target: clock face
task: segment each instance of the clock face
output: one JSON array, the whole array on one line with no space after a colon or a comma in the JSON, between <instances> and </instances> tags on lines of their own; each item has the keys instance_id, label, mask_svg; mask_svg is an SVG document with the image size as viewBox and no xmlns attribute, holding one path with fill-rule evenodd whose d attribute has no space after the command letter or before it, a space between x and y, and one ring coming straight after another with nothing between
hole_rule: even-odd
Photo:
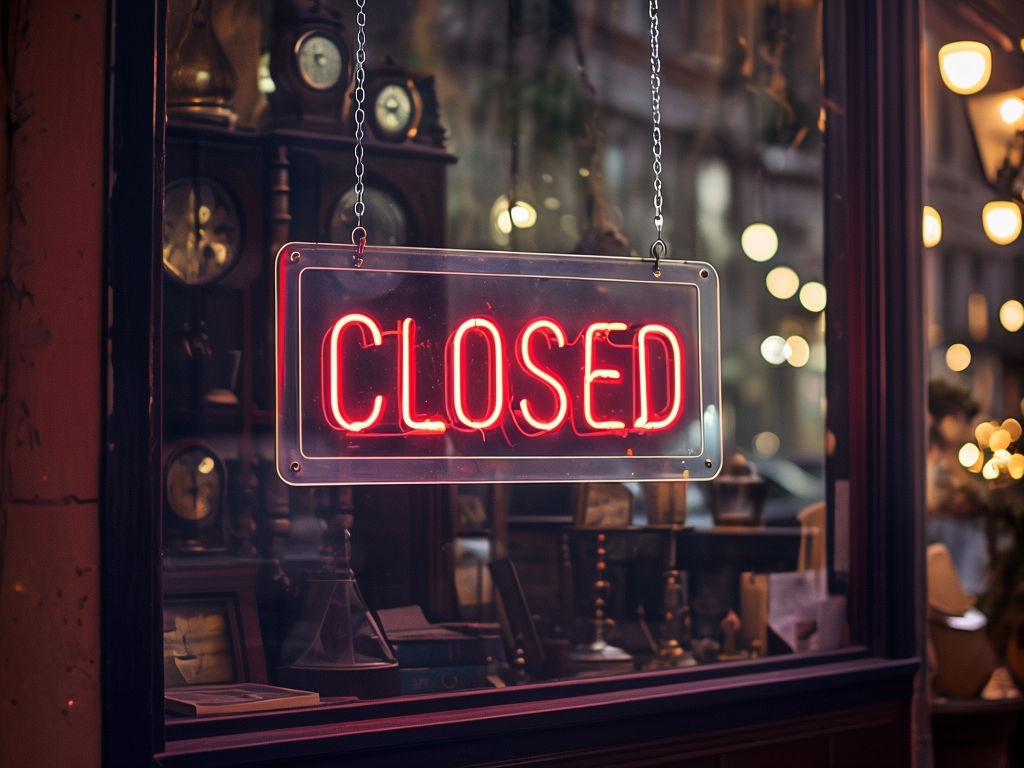
<instances>
[{"instance_id":1,"label":"clock face","mask_svg":"<svg viewBox=\"0 0 1024 768\"><path fill-rule=\"evenodd\" d=\"M166 189L165 200L163 248L163 262L166 274L188 285L200 285L214 282L224 275L237 261L241 250L242 231L240 214L232 196L222 185L213 179L201 177L190 177L171 182Z\"/></svg>"},{"instance_id":2,"label":"clock face","mask_svg":"<svg viewBox=\"0 0 1024 768\"><path fill-rule=\"evenodd\" d=\"M226 472L221 459L209 448L199 443L191 443L178 448L168 459L165 466L165 490L168 509L181 521L198 525L215 522L220 516L223 501Z\"/></svg>"},{"instance_id":3,"label":"clock face","mask_svg":"<svg viewBox=\"0 0 1024 768\"><path fill-rule=\"evenodd\" d=\"M409 217L399 200L387 192L376 187L367 187L364 192L365 212L361 220L366 230L368 244L382 246L406 246L410 240ZM346 272L338 273L338 279L348 295L364 299L377 298L395 289L403 281L404 276L389 272L378 272L368 269L356 274ZM356 198L355 190L351 189L338 199L333 210L330 226L330 236L333 242L349 243L355 223L353 209Z\"/></svg>"},{"instance_id":4,"label":"clock face","mask_svg":"<svg viewBox=\"0 0 1024 768\"><path fill-rule=\"evenodd\" d=\"M340 47L337 42L323 33L309 31L297 41L295 50L298 69L305 84L316 90L327 90L335 86L340 80L344 63Z\"/></svg>"},{"instance_id":5,"label":"clock face","mask_svg":"<svg viewBox=\"0 0 1024 768\"><path fill-rule=\"evenodd\" d=\"M377 132L382 138L395 139L403 138L411 134L416 115L416 106L412 92L407 85L399 83L390 83L383 86L377 93L373 106L373 115Z\"/></svg>"},{"instance_id":6,"label":"clock face","mask_svg":"<svg viewBox=\"0 0 1024 768\"><path fill-rule=\"evenodd\" d=\"M404 207L398 199L386 191L369 185L364 192L365 213L362 218L362 223L366 230L368 244L384 246L400 246L409 244L409 218ZM354 213L356 194L354 189L350 189L337 200L331 215L329 236L332 241L338 243L350 243L353 230L356 224Z\"/></svg>"}]
</instances>

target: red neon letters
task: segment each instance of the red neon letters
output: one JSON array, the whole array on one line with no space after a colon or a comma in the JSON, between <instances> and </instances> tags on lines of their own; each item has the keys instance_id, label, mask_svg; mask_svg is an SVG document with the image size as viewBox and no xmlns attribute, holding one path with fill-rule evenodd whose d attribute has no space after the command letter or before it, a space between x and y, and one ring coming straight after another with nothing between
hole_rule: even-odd
<instances>
[{"instance_id":1,"label":"red neon letters","mask_svg":"<svg viewBox=\"0 0 1024 768\"><path fill-rule=\"evenodd\" d=\"M669 430L681 418L685 397L685 361L680 333L666 324L650 323L634 327L622 321L592 322L571 340L558 320L546 317L530 319L519 331L511 348L496 320L478 315L463 320L442 342L420 337L414 318L405 316L393 331L385 331L373 316L355 311L338 318L324 335L322 360L323 412L332 428L355 434L444 434L447 430L486 431L513 427L524 436L535 437L559 431L568 424L580 435Z\"/></svg>"}]
</instances>

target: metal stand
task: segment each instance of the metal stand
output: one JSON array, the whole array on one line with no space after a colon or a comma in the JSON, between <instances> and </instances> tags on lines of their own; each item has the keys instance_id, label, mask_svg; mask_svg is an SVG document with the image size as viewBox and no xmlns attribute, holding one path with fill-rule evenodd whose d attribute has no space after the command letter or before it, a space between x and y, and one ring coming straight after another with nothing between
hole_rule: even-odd
<instances>
[{"instance_id":1,"label":"metal stand","mask_svg":"<svg viewBox=\"0 0 1024 768\"><path fill-rule=\"evenodd\" d=\"M335 523L340 526L342 545L321 571L310 575L304 585L304 598L301 613L284 645L282 656L294 660L278 669L277 678L280 685L317 691L324 696L355 696L361 698L376 698L398 694L400 690L399 666L381 627L368 608L359 590L351 565L350 531L351 515L343 512L335 516ZM329 520L325 537L329 542L332 527ZM334 549L326 543L324 552L329 555Z\"/></svg>"}]
</instances>

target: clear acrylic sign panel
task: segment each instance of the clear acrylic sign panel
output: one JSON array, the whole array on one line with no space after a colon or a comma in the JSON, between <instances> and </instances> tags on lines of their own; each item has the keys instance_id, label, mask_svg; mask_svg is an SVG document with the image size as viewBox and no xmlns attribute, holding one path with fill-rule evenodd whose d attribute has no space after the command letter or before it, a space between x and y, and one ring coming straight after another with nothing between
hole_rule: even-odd
<instances>
[{"instance_id":1,"label":"clear acrylic sign panel","mask_svg":"<svg viewBox=\"0 0 1024 768\"><path fill-rule=\"evenodd\" d=\"M358 266L355 246L291 243L280 249L276 270L276 446L278 473L286 483L300 485L509 482L705 480L715 477L722 466L719 292L717 273L706 263L663 260L656 278L650 261L641 258L367 247Z\"/></svg>"}]
</instances>

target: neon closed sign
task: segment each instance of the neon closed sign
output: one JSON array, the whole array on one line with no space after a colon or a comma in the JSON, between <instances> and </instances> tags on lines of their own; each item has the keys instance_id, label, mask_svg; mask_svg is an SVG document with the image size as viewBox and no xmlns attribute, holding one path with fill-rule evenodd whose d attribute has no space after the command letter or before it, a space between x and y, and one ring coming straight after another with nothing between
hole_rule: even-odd
<instances>
[{"instance_id":1,"label":"neon closed sign","mask_svg":"<svg viewBox=\"0 0 1024 768\"><path fill-rule=\"evenodd\" d=\"M289 244L280 252L277 269L277 450L279 475L292 484L692 479L714 477L721 465L717 277L707 264L667 263L658 281L638 259L405 249L367 248L362 268L354 268L351 246Z\"/></svg>"}]
</instances>

